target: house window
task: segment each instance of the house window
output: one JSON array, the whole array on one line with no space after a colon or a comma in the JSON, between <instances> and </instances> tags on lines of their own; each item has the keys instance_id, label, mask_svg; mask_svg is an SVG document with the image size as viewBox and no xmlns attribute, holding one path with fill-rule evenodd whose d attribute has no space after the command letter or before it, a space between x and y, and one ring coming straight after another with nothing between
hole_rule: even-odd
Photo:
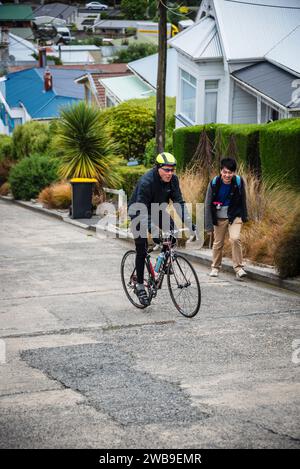
<instances>
[{"instance_id":1,"label":"house window","mask_svg":"<svg viewBox=\"0 0 300 469\"><path fill-rule=\"evenodd\" d=\"M0 105L0 118L2 121L4 125L6 123L5 118L6 120L6 111L4 106L1 102Z\"/></svg>"},{"instance_id":2,"label":"house window","mask_svg":"<svg viewBox=\"0 0 300 469\"><path fill-rule=\"evenodd\" d=\"M18 127L17 126L22 124L22 118L14 118L14 128Z\"/></svg>"},{"instance_id":3,"label":"house window","mask_svg":"<svg viewBox=\"0 0 300 469\"><path fill-rule=\"evenodd\" d=\"M217 119L217 109L218 95L218 91L219 81L217 80L206 80L205 83L205 110L204 123L216 123Z\"/></svg>"},{"instance_id":4,"label":"house window","mask_svg":"<svg viewBox=\"0 0 300 469\"><path fill-rule=\"evenodd\" d=\"M181 90L181 98L180 113L190 121L193 123L195 122L196 104L196 85L197 83L196 78L191 75L183 70L180 70Z\"/></svg>"},{"instance_id":5,"label":"house window","mask_svg":"<svg viewBox=\"0 0 300 469\"><path fill-rule=\"evenodd\" d=\"M85 86L86 100L87 103L90 104L92 103L92 96L91 89L87 86Z\"/></svg>"}]
</instances>

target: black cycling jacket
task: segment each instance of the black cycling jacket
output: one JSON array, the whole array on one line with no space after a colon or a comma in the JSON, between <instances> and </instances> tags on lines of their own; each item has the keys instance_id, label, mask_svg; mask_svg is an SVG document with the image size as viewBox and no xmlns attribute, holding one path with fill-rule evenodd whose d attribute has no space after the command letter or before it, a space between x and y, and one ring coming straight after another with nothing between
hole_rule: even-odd
<instances>
[{"instance_id":1,"label":"black cycling jacket","mask_svg":"<svg viewBox=\"0 0 300 469\"><path fill-rule=\"evenodd\" d=\"M139 212L133 204L138 203L144 204L147 208L147 219L141 217L142 223L147 223L148 229L150 233L153 226L157 226L157 224L151 215L151 204L167 204L171 201L175 204L175 208L181 219L187 225L189 229L192 229L192 221L182 196L179 184L178 178L174 173L170 182L166 183L161 180L157 168L155 167L143 175L139 180L136 186L128 204L128 213L131 219L133 219L140 214Z\"/></svg>"}]
</instances>

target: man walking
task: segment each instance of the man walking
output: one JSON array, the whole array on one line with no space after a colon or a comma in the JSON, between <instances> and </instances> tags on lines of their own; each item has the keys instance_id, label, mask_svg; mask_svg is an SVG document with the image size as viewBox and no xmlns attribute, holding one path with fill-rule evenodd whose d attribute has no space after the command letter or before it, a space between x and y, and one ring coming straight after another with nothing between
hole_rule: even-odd
<instances>
[{"instance_id":1,"label":"man walking","mask_svg":"<svg viewBox=\"0 0 300 469\"><path fill-rule=\"evenodd\" d=\"M242 249L240 235L243 222L246 222L248 218L246 202L245 184L242 178L236 174L236 161L231 158L225 158L221 160L221 168L220 175L215 177L208 186L205 203L205 230L210 233L214 232L213 255L210 277L217 277L221 266L225 236L227 231L229 232L229 237L232 247L232 254L233 266L237 280L242 280L247 275L243 268L243 262Z\"/></svg>"}]
</instances>

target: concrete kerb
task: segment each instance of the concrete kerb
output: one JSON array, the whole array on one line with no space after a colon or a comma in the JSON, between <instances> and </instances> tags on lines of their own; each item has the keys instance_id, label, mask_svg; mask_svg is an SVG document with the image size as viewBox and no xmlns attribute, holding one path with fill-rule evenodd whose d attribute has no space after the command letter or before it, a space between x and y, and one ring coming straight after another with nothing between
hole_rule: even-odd
<instances>
[{"instance_id":1,"label":"concrete kerb","mask_svg":"<svg viewBox=\"0 0 300 469\"><path fill-rule=\"evenodd\" d=\"M274 270L274 269L268 266L258 266L247 263L245 267L249 278L282 288L300 294L300 278L284 280L279 277ZM8 196L0 196L0 200L4 200L20 206L61 220L65 222L86 230L97 231L96 225L88 221L85 223L69 218L68 213L60 213L54 210L50 210L31 202L18 201ZM209 266L211 265L211 250L204 249L199 252L183 250L178 249L179 252L185 255L189 260ZM122 230L106 228L106 230L102 229L105 234L105 230L109 233L116 234L116 238L133 244L133 238L125 238L125 230ZM232 263L230 259L223 257L222 270L228 272L233 273Z\"/></svg>"}]
</instances>

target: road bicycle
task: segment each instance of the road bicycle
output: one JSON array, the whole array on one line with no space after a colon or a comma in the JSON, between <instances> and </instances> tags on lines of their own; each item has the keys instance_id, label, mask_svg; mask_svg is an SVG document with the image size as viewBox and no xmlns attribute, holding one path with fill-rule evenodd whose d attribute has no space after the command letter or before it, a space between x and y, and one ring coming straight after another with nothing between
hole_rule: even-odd
<instances>
[{"instance_id":1,"label":"road bicycle","mask_svg":"<svg viewBox=\"0 0 300 469\"><path fill-rule=\"evenodd\" d=\"M170 232L163 237L160 244L148 249L145 261L145 274L144 285L149 298L149 305L153 299L157 297L158 292L162 287L165 275L167 276L167 284L171 299L176 309L183 315L190 318L195 316L199 311L201 303L201 292L200 283L196 271L188 259L183 255L176 252L177 241L174 236L175 232ZM136 294L136 285L137 281L135 264L136 254L136 250L129 250L124 255L121 262L121 277L124 290L130 302L136 307L140 309L148 307L140 304ZM151 258L150 253L160 248L164 256L159 270L156 274Z\"/></svg>"}]
</instances>

